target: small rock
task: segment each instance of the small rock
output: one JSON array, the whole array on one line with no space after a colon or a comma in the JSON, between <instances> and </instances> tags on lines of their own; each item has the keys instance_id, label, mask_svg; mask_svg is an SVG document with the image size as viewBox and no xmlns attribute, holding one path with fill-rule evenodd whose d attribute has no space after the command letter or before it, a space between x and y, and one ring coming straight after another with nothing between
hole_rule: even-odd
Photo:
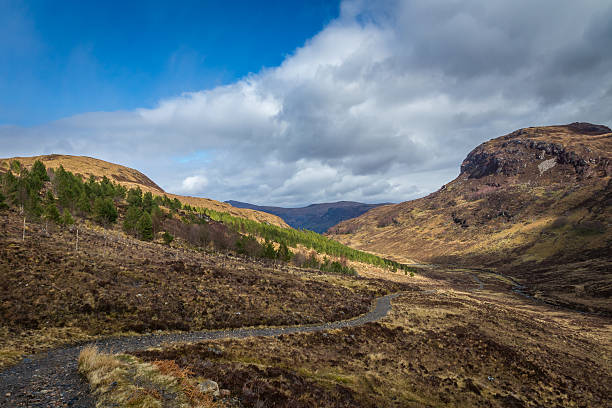
<instances>
[{"instance_id":1,"label":"small rock","mask_svg":"<svg viewBox=\"0 0 612 408\"><path fill-rule=\"evenodd\" d=\"M488 380L491 381L495 380L496 379L492 376L488 376Z\"/></svg>"},{"instance_id":2,"label":"small rock","mask_svg":"<svg viewBox=\"0 0 612 408\"><path fill-rule=\"evenodd\" d=\"M9 392L5 394L5 397L10 397L11 395L11 393Z\"/></svg>"},{"instance_id":3,"label":"small rock","mask_svg":"<svg viewBox=\"0 0 612 408\"><path fill-rule=\"evenodd\" d=\"M229 396L231 395L231 391L227 389L222 389L218 392L220 392L220 396L225 397Z\"/></svg>"},{"instance_id":4,"label":"small rock","mask_svg":"<svg viewBox=\"0 0 612 408\"><path fill-rule=\"evenodd\" d=\"M211 380L205 380L199 384L198 387L201 392L205 394L211 394L214 396L219 396L220 394L219 387L217 383Z\"/></svg>"}]
</instances>

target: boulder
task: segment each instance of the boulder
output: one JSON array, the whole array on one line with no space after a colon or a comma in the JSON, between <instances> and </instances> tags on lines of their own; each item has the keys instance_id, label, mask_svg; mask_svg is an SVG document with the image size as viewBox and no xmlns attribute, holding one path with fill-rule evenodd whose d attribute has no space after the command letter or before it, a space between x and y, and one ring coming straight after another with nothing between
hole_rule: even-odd
<instances>
[{"instance_id":1,"label":"boulder","mask_svg":"<svg viewBox=\"0 0 612 408\"><path fill-rule=\"evenodd\" d=\"M207 379L198 384L198 388L202 393L206 394L210 394L214 396L219 396L220 394L219 388L218 384L214 381Z\"/></svg>"}]
</instances>

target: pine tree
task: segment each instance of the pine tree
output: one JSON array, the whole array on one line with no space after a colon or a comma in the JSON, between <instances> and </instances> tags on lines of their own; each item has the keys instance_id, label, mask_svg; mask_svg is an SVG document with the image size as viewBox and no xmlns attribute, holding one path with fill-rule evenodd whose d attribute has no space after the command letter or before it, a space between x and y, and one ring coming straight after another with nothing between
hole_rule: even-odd
<instances>
[{"instance_id":1,"label":"pine tree","mask_svg":"<svg viewBox=\"0 0 612 408\"><path fill-rule=\"evenodd\" d=\"M141 240L150 241L153 239L152 222L150 215L146 212L143 213L139 220L137 224L137 230Z\"/></svg>"},{"instance_id":2,"label":"pine tree","mask_svg":"<svg viewBox=\"0 0 612 408\"><path fill-rule=\"evenodd\" d=\"M46 167L44 165L40 160L36 160L33 165L32 167L31 174L42 182L48 181L50 180L48 176Z\"/></svg>"},{"instance_id":3,"label":"pine tree","mask_svg":"<svg viewBox=\"0 0 612 408\"><path fill-rule=\"evenodd\" d=\"M51 221L56 223L60 223L60 214L58 209L56 205L56 201L51 191L47 191L43 203L43 218L48 221Z\"/></svg>"},{"instance_id":4,"label":"pine tree","mask_svg":"<svg viewBox=\"0 0 612 408\"><path fill-rule=\"evenodd\" d=\"M94 206L93 211L94 219L99 223L105 225L110 224L115 222L118 216L117 210L111 198L107 198L97 197L94 202Z\"/></svg>"},{"instance_id":5,"label":"pine tree","mask_svg":"<svg viewBox=\"0 0 612 408\"><path fill-rule=\"evenodd\" d=\"M6 198L2 193L1 191L0 194L0 211L2 211L8 209L8 204L5 202Z\"/></svg>"},{"instance_id":6,"label":"pine tree","mask_svg":"<svg viewBox=\"0 0 612 408\"><path fill-rule=\"evenodd\" d=\"M164 232L164 233L162 236L163 239L165 244L168 245L174 240L174 238L170 233L166 232Z\"/></svg>"},{"instance_id":7,"label":"pine tree","mask_svg":"<svg viewBox=\"0 0 612 408\"><path fill-rule=\"evenodd\" d=\"M146 192L143 196L142 201L142 205L143 211L145 211L151 213L151 212L153 205L153 200L152 193L150 192Z\"/></svg>"},{"instance_id":8,"label":"pine tree","mask_svg":"<svg viewBox=\"0 0 612 408\"><path fill-rule=\"evenodd\" d=\"M279 247L276 253L276 255L278 259L286 262L290 261L293 256L293 253L292 253L284 242L281 242Z\"/></svg>"},{"instance_id":9,"label":"pine tree","mask_svg":"<svg viewBox=\"0 0 612 408\"><path fill-rule=\"evenodd\" d=\"M130 206L126 212L123 224L123 229L128 233L133 235L136 231L136 227L142 215L142 212L139 207L134 206Z\"/></svg>"},{"instance_id":10,"label":"pine tree","mask_svg":"<svg viewBox=\"0 0 612 408\"><path fill-rule=\"evenodd\" d=\"M84 188L80 194L76 204L77 209L81 212L82 215L91 213L91 204L86 192Z\"/></svg>"},{"instance_id":11,"label":"pine tree","mask_svg":"<svg viewBox=\"0 0 612 408\"><path fill-rule=\"evenodd\" d=\"M261 256L264 258L271 259L276 259L277 254L273 244L269 241L266 241L263 247Z\"/></svg>"},{"instance_id":12,"label":"pine tree","mask_svg":"<svg viewBox=\"0 0 612 408\"><path fill-rule=\"evenodd\" d=\"M131 188L127 193L127 201L130 206L141 207L142 207L143 203L142 198L142 191L139 187L137 188Z\"/></svg>"},{"instance_id":13,"label":"pine tree","mask_svg":"<svg viewBox=\"0 0 612 408\"><path fill-rule=\"evenodd\" d=\"M70 212L66 209L64 209L64 213L61 220L62 224L66 225L67 226L73 225L75 222L75 221Z\"/></svg>"}]
</instances>

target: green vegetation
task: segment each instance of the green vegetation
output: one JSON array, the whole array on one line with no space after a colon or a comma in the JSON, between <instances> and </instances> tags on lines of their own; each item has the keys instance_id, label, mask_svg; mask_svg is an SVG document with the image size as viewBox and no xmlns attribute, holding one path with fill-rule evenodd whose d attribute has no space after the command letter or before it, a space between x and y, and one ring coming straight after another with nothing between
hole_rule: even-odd
<instances>
[{"instance_id":1,"label":"green vegetation","mask_svg":"<svg viewBox=\"0 0 612 408\"><path fill-rule=\"evenodd\" d=\"M32 221L37 221L41 219L63 225L71 225L75 223L73 213L78 212L83 216L91 215L95 220L104 225L111 224L116 221L118 214L115 202L125 196L125 188L112 182L106 177L98 182L92 177L86 182L72 173L67 171L61 166L55 170L47 170L42 162L35 161L30 171L17 161L12 161L7 172L0 174L0 196L4 199L0 200L0 207L4 204L17 206L20 212ZM4 203L5 197L8 197L8 203Z\"/></svg>"},{"instance_id":2,"label":"green vegetation","mask_svg":"<svg viewBox=\"0 0 612 408\"><path fill-rule=\"evenodd\" d=\"M197 208L196 211L201 212L213 220L221 222L229 226L237 232L259 236L269 241L279 242L279 244L294 247L298 245L302 245L317 252L383 267L411 270L411 268L391 260L385 259L372 254L353 249L317 233L307 230L290 229L233 216L229 214L208 209Z\"/></svg>"},{"instance_id":3,"label":"green vegetation","mask_svg":"<svg viewBox=\"0 0 612 408\"><path fill-rule=\"evenodd\" d=\"M17 161L12 161L8 171L0 176L0 209L6 206L5 200L16 206L33 221L41 219L63 225L75 224L74 213L84 218L90 217L102 226L108 227L116 222L120 215L118 207L128 208L121 211L123 231L145 241L152 241L163 230L162 239L168 246L177 236L194 245L204 247L211 245L220 250L232 250L243 255L287 262L293 259L294 255L288 248L301 246L332 257L366 263L395 270L411 271L411 268L375 255L353 249L312 231L285 228L233 216L225 213L181 203L177 198L171 199L166 196L153 196L150 191L145 193L139 188L128 189L103 177L99 182L92 176L86 181L61 166L54 170L47 170L42 162L36 161L30 171ZM346 262L330 261L319 262L315 257L293 261L297 264L332 272L354 274L354 269L346 267ZM255 236L265 240L263 246Z\"/></svg>"}]
</instances>

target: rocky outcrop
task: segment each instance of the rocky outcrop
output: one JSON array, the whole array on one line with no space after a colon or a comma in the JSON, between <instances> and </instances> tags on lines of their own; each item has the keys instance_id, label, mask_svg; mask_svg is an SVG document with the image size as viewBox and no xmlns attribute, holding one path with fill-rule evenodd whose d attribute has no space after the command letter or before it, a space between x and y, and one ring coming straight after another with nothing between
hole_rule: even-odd
<instances>
[{"instance_id":1,"label":"rocky outcrop","mask_svg":"<svg viewBox=\"0 0 612 408\"><path fill-rule=\"evenodd\" d=\"M568 165L578 178L597 176L604 177L612 173L610 159L606 157L590 155L588 147L578 150L578 146L566 145L546 140L537 140L534 136L540 136L531 129L520 129L501 138L482 144L469 153L461 166L461 173L471 179L477 179L491 175L515 176L533 171L532 167L537 166L540 175L555 166L553 164ZM604 135L611 132L607 126L584 123L574 123L560 127L569 129L576 134L594 136ZM546 161L546 170L542 170L542 160ZM534 170L534 175L538 174Z\"/></svg>"}]
</instances>

